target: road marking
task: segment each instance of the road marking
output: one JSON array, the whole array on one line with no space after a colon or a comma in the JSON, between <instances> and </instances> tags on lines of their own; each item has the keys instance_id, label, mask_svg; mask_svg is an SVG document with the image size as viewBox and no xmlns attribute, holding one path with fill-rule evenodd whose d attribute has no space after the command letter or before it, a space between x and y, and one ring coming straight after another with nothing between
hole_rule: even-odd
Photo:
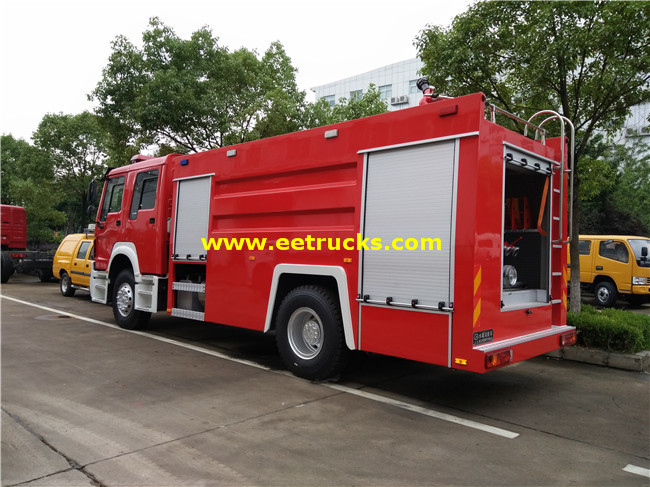
<instances>
[{"instance_id":1,"label":"road marking","mask_svg":"<svg viewBox=\"0 0 650 487\"><path fill-rule=\"evenodd\" d=\"M648 469L629 464L627 466L623 468L624 471L642 476L650 478L650 469Z\"/></svg>"},{"instance_id":2,"label":"road marking","mask_svg":"<svg viewBox=\"0 0 650 487\"><path fill-rule=\"evenodd\" d=\"M520 434L433 410L395 399L333 383L321 382L320 385L342 392L354 395L385 404L438 419L489 433L510 439L516 438ZM135 330L124 329L114 324L97 320L65 311L28 302L1 294L2 298L18 303L50 312L64 315L72 318L107 327L120 331L130 333L212 356L260 369L269 371L291 377L296 377L287 372L275 370L252 361L236 358L216 351L175 340ZM647 470L628 465L624 470L630 467L641 470Z\"/></svg>"},{"instance_id":3,"label":"road marking","mask_svg":"<svg viewBox=\"0 0 650 487\"><path fill-rule=\"evenodd\" d=\"M254 362L243 359L235 358L219 352L190 344L140 331L124 329L115 324L101 321L75 314L70 312L28 302L15 298L3 295L0 295L0 297L26 305L44 310L50 312L65 315L76 319L111 328L116 330L133 334L145 337L198 352L250 366L263 370L274 371L268 367Z\"/></svg>"},{"instance_id":4,"label":"road marking","mask_svg":"<svg viewBox=\"0 0 650 487\"><path fill-rule=\"evenodd\" d=\"M378 402L390 405L421 414L464 426L483 431L510 439L516 438L520 434L458 417L398 400L352 388L336 384L325 384L330 388L369 399Z\"/></svg>"}]
</instances>

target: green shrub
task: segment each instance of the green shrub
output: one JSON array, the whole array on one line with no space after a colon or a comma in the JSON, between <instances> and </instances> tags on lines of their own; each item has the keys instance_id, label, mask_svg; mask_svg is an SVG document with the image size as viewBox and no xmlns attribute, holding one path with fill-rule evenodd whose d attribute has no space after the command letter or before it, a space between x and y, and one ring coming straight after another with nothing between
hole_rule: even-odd
<instances>
[{"instance_id":1,"label":"green shrub","mask_svg":"<svg viewBox=\"0 0 650 487\"><path fill-rule=\"evenodd\" d=\"M582 313L576 314L571 312L567 313L567 323L578 328L578 340L577 344L589 347L600 348L610 351L629 353L635 353L645 349L650 349L650 316L609 308L601 311L591 306L582 304Z\"/></svg>"}]
</instances>

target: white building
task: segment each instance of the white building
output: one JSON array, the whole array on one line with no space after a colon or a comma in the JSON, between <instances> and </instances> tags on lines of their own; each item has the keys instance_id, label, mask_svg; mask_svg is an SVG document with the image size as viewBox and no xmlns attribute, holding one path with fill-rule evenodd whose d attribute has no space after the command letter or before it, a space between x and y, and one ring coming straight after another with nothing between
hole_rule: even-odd
<instances>
[{"instance_id":1,"label":"white building","mask_svg":"<svg viewBox=\"0 0 650 487\"><path fill-rule=\"evenodd\" d=\"M631 113L626 122L623 131L623 143L630 144L640 140L650 145L650 123L649 119L650 115L650 102L646 102L631 108Z\"/></svg>"},{"instance_id":2,"label":"white building","mask_svg":"<svg viewBox=\"0 0 650 487\"><path fill-rule=\"evenodd\" d=\"M415 58L388 65L368 72L312 88L315 93L316 99L325 99L332 106L342 98L351 99L368 91L371 84L375 86L380 91L382 99L387 101L389 111L405 108L418 105L422 95L415 83L421 76L420 72L424 65L420 59ZM633 107L631 114L628 118L618 143L631 144L640 139L650 144L650 123L648 119L650 112L650 101Z\"/></svg>"},{"instance_id":3,"label":"white building","mask_svg":"<svg viewBox=\"0 0 650 487\"><path fill-rule=\"evenodd\" d=\"M332 107L342 98L351 99L360 96L367 91L372 83L381 93L381 98L387 101L389 111L418 105L423 94L417 89L416 82L421 76L420 71L423 67L423 62L416 58L392 64L361 74L312 88L315 93L317 100L322 98L329 102Z\"/></svg>"}]
</instances>

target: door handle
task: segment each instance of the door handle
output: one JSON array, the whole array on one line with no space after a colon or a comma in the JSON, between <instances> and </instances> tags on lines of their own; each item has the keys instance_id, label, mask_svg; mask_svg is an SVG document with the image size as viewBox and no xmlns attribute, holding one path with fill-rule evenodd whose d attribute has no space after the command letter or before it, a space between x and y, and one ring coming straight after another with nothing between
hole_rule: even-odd
<instances>
[{"instance_id":1,"label":"door handle","mask_svg":"<svg viewBox=\"0 0 650 487\"><path fill-rule=\"evenodd\" d=\"M603 266L596 266L596 270L601 271L603 270Z\"/></svg>"},{"instance_id":2,"label":"door handle","mask_svg":"<svg viewBox=\"0 0 650 487\"><path fill-rule=\"evenodd\" d=\"M116 222L116 226L120 226L121 224L121 220L117 220Z\"/></svg>"},{"instance_id":3,"label":"door handle","mask_svg":"<svg viewBox=\"0 0 650 487\"><path fill-rule=\"evenodd\" d=\"M149 221L150 224L155 224L155 218L150 218Z\"/></svg>"}]
</instances>

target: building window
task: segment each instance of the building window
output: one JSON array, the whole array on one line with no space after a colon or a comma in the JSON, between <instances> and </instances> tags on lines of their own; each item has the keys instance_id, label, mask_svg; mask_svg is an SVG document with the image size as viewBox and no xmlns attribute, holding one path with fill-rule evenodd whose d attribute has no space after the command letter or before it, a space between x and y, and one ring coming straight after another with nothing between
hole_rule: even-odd
<instances>
[{"instance_id":1,"label":"building window","mask_svg":"<svg viewBox=\"0 0 650 487\"><path fill-rule=\"evenodd\" d=\"M328 95L321 98L325 101L332 107L335 105L335 95Z\"/></svg>"},{"instance_id":2,"label":"building window","mask_svg":"<svg viewBox=\"0 0 650 487\"><path fill-rule=\"evenodd\" d=\"M355 90L350 92L350 100L352 100L352 101L361 99L363 95L363 90Z\"/></svg>"},{"instance_id":3,"label":"building window","mask_svg":"<svg viewBox=\"0 0 650 487\"><path fill-rule=\"evenodd\" d=\"M409 94L417 94L419 90L418 89L417 84L417 80L410 80L409 83Z\"/></svg>"},{"instance_id":4,"label":"building window","mask_svg":"<svg viewBox=\"0 0 650 487\"><path fill-rule=\"evenodd\" d=\"M392 85L382 85L384 86L379 86L380 98L381 99L385 100L389 100L392 96Z\"/></svg>"}]
</instances>

